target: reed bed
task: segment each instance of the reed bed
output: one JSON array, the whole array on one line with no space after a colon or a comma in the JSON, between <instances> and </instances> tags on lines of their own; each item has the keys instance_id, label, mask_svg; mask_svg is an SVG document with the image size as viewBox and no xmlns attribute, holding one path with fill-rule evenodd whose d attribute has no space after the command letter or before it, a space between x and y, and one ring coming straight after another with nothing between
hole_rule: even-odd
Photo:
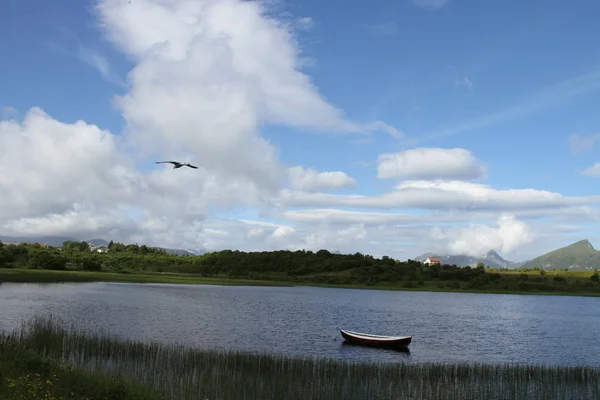
<instances>
[{"instance_id":1,"label":"reed bed","mask_svg":"<svg viewBox=\"0 0 600 400\"><path fill-rule=\"evenodd\" d=\"M64 324L52 318L36 318L12 334L14 338L50 358L62 360L74 366L91 372L129 378L161 393L167 399L187 400L278 399L300 400L313 399L444 399L490 399L600 399L600 369L589 367L551 367L538 365L436 364L392 364L347 362L316 358L289 358L272 355L191 349L181 345L168 345L118 340L102 332L89 333Z\"/></svg>"}]
</instances>

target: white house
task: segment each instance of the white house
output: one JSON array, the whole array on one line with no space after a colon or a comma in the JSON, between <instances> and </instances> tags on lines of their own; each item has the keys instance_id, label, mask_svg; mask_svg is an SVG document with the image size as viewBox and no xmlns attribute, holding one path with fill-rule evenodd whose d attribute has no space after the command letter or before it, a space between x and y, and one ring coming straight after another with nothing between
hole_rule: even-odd
<instances>
[{"instance_id":1,"label":"white house","mask_svg":"<svg viewBox=\"0 0 600 400\"><path fill-rule=\"evenodd\" d=\"M438 258L432 257L428 257L424 262L424 264L430 265L433 264L440 264L441 262L442 261Z\"/></svg>"}]
</instances>

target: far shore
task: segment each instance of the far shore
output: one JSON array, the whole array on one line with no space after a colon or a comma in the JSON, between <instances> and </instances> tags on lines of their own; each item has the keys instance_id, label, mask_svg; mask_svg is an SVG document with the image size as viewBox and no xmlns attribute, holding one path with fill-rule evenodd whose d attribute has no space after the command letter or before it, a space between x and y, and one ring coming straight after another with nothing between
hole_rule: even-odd
<instances>
[{"instance_id":1,"label":"far shore","mask_svg":"<svg viewBox=\"0 0 600 400\"><path fill-rule=\"evenodd\" d=\"M202 285L243 286L288 287L300 286L368 290L383 290L425 292L468 293L491 294L541 295L562 296L600 297L600 293L579 292L537 291L462 289L434 287L433 282L425 282L425 286L414 288L406 288L398 284L352 285L305 282L293 282L278 280L245 279L218 277L202 277L197 275L180 273L138 272L125 273L103 272L73 271L61 271L30 269L10 269L0 268L0 283L39 283L96 282L147 283Z\"/></svg>"}]
</instances>

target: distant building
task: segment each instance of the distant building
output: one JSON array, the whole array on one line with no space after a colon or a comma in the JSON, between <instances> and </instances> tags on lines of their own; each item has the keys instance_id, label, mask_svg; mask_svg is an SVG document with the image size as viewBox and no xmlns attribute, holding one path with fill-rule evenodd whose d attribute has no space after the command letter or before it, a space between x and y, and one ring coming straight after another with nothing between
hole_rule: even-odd
<instances>
[{"instance_id":1,"label":"distant building","mask_svg":"<svg viewBox=\"0 0 600 400\"><path fill-rule=\"evenodd\" d=\"M108 250L105 246L101 246L96 249L96 252L101 253L107 253L108 251Z\"/></svg>"},{"instance_id":2,"label":"distant building","mask_svg":"<svg viewBox=\"0 0 600 400\"><path fill-rule=\"evenodd\" d=\"M430 265L433 264L440 264L441 262L442 261L438 258L432 257L428 257L424 262L424 264Z\"/></svg>"}]
</instances>

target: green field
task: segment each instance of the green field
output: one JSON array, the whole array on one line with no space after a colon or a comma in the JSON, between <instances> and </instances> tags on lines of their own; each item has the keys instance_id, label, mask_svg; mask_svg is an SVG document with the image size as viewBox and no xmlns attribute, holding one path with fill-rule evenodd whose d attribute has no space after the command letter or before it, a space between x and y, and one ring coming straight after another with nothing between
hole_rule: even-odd
<instances>
[{"instance_id":1,"label":"green field","mask_svg":"<svg viewBox=\"0 0 600 400\"><path fill-rule=\"evenodd\" d=\"M574 271L561 269L554 270L549 270L544 272L545 276L551 277L556 276L575 279L588 279L595 273L592 271L586 271L578 270ZM531 277L535 277L540 276L540 270L503 270L487 269L491 272L498 272L504 275L511 276L517 276L521 274L525 274Z\"/></svg>"},{"instance_id":2,"label":"green field","mask_svg":"<svg viewBox=\"0 0 600 400\"><path fill-rule=\"evenodd\" d=\"M567 296L600 296L600 292L571 291L567 290L557 291L528 291L493 289L461 288L439 287L439 281L427 281L421 286L406 288L403 282L391 283L382 283L373 285L355 284L329 284L306 281L301 283L276 279L283 279L272 274L265 279L239 279L223 277L201 277L189 274L131 272L127 273L94 272L80 271L62 271L19 269L0 269L0 282L27 283L95 282L151 283L158 283L208 285L253 286L294 286L298 285L307 286L356 289L420 291L468 293L560 295ZM592 273L580 272L576 274L560 271L558 276L566 276L570 279L580 279ZM518 276L522 273L511 271L500 273L511 276ZM529 275L534 276L540 275L530 271Z\"/></svg>"},{"instance_id":3,"label":"green field","mask_svg":"<svg viewBox=\"0 0 600 400\"><path fill-rule=\"evenodd\" d=\"M120 341L99 333L83 333L73 330L50 318L32 320L18 332L0 338L0 370L4 374L0 384L0 399L46 399L53 395L55 399L199 399L287 399L291 400L320 399L430 399L434 400L505 399L585 399L600 398L600 369L587 367L551 367L539 365L451 364L394 364L345 362L321 358L288 358L272 355L192 349L180 346ZM72 388L76 388L78 396L66 397Z\"/></svg>"},{"instance_id":4,"label":"green field","mask_svg":"<svg viewBox=\"0 0 600 400\"><path fill-rule=\"evenodd\" d=\"M119 282L142 283L198 284L227 285L246 285L269 286L286 286L285 284L272 281L242 279L218 278L209 278L188 274L131 272L125 273L98 272L78 271L58 271L38 269L4 269L0 268L0 282L43 283L78 282Z\"/></svg>"}]
</instances>

